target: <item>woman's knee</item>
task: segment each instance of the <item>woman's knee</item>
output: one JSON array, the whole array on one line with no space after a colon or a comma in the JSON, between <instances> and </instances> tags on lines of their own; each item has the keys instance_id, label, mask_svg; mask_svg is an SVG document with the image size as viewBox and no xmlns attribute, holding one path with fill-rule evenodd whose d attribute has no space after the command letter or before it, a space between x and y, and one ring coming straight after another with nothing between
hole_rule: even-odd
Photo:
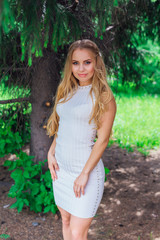
<instances>
[{"instance_id":1,"label":"woman's knee","mask_svg":"<svg viewBox=\"0 0 160 240\"><path fill-rule=\"evenodd\" d=\"M62 222L63 226L68 227L69 227L70 223L70 217L66 216L63 216L62 214Z\"/></svg>"},{"instance_id":2,"label":"woman's knee","mask_svg":"<svg viewBox=\"0 0 160 240\"><path fill-rule=\"evenodd\" d=\"M71 214L70 227L71 233L72 235L72 239L75 240L79 240L84 239L82 240L87 240L88 230L93 218L84 219L76 217L72 215Z\"/></svg>"},{"instance_id":3,"label":"woman's knee","mask_svg":"<svg viewBox=\"0 0 160 240\"><path fill-rule=\"evenodd\" d=\"M63 209L57 206L61 214L62 221L63 225L64 226L68 227L70 224L70 220L71 214L66 211Z\"/></svg>"},{"instance_id":4,"label":"woman's knee","mask_svg":"<svg viewBox=\"0 0 160 240\"><path fill-rule=\"evenodd\" d=\"M84 239L82 240L87 239L87 230L89 229L81 229L80 226L75 227L74 225L74 227L70 226L72 238L74 240L79 240Z\"/></svg>"},{"instance_id":5,"label":"woman's knee","mask_svg":"<svg viewBox=\"0 0 160 240\"><path fill-rule=\"evenodd\" d=\"M82 239L83 235L81 231L79 230L81 229L75 228L71 228L71 232L72 238L73 240L77 240Z\"/></svg>"}]
</instances>

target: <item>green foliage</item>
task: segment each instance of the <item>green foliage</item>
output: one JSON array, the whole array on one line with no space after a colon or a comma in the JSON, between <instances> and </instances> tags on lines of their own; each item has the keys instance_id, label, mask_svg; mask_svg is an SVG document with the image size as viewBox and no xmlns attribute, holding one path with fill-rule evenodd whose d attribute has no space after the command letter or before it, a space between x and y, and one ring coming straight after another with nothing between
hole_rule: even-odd
<instances>
[{"instance_id":1,"label":"green foliage","mask_svg":"<svg viewBox=\"0 0 160 240\"><path fill-rule=\"evenodd\" d=\"M150 0L146 1L124 1L120 0L122 1L118 1L118 7L115 7L112 12L112 23L108 24L113 28L109 28L110 33L115 34L115 36L112 44L113 48L110 52L114 52L111 55L111 64L113 69L117 76L122 82L124 85L124 82L134 82L139 87L143 78L145 74L145 69L148 73L148 62L146 58L139 47L144 44L150 39L152 40L154 45L156 39L158 45L159 44L160 38L160 27L159 23L160 9L159 0L155 1L154 2ZM156 65L157 61L156 62L152 61L152 66Z\"/></svg>"},{"instance_id":2,"label":"green foliage","mask_svg":"<svg viewBox=\"0 0 160 240\"><path fill-rule=\"evenodd\" d=\"M13 152L16 149L20 149L22 146L23 145L21 135L20 137L19 132L13 133L12 128L13 127L15 126L16 122L12 121L9 126L1 119L0 120L0 152L0 157L3 157L5 154Z\"/></svg>"},{"instance_id":3,"label":"green foliage","mask_svg":"<svg viewBox=\"0 0 160 240\"><path fill-rule=\"evenodd\" d=\"M108 173L109 175L110 170L106 167L104 167L105 173L106 176ZM107 177L105 176L105 182L107 179Z\"/></svg>"},{"instance_id":4,"label":"green foliage","mask_svg":"<svg viewBox=\"0 0 160 240\"><path fill-rule=\"evenodd\" d=\"M160 92L160 51L160 47L157 41L155 40L154 42L149 39L148 40L148 41L143 44L139 45L138 48L139 51L143 57L143 61L137 63L142 70L142 75L141 88L148 93L155 94L159 94Z\"/></svg>"},{"instance_id":5,"label":"green foliage","mask_svg":"<svg viewBox=\"0 0 160 240\"><path fill-rule=\"evenodd\" d=\"M18 104L7 104L4 109L3 107L2 115L0 121L0 157L2 157L6 154L11 153L13 153L19 149L26 143L30 141L30 129L29 124L30 126L30 121L29 117L30 117L29 109L31 106L26 103L21 104L17 103Z\"/></svg>"},{"instance_id":6,"label":"green foliage","mask_svg":"<svg viewBox=\"0 0 160 240\"><path fill-rule=\"evenodd\" d=\"M111 23L112 21L112 12L114 8L114 6L117 6L118 4L118 0L113 1L109 0L102 0L104 1L98 0L99 1L93 0L87 0L86 3L86 10L87 12L91 12L92 17L91 20L93 22L94 32L95 38L100 37L100 39L104 39L103 38L102 34L106 31L107 23Z\"/></svg>"},{"instance_id":7,"label":"green foliage","mask_svg":"<svg viewBox=\"0 0 160 240\"><path fill-rule=\"evenodd\" d=\"M74 1L41 0L29 1L18 1L14 2L7 0L2 0L0 8L0 57L2 68L4 63L11 66L17 54L22 61L28 61L28 65L32 66L32 56L42 57L45 51L45 47L56 52L65 48L65 53L67 45L76 40L86 37L91 39L96 38L105 55L107 64L115 71L117 75L123 82L128 81L133 81L139 86L141 82L141 78L145 71L145 65L143 68L143 55L139 48L142 43L150 38L153 40L157 39L157 44L159 44L160 38L160 26L159 22L160 10L159 0L136 1L122 0L93 0L79 1L79 5ZM153 60L151 65L156 67Z\"/></svg>"},{"instance_id":8,"label":"green foliage","mask_svg":"<svg viewBox=\"0 0 160 240\"><path fill-rule=\"evenodd\" d=\"M95 33L95 37L100 36L101 40L103 38L102 34L106 31L107 23L111 23L112 19L112 11L114 7L118 7L120 1L116 0L115 1L107 0L92 0L82 1L78 4L74 1L58 1L54 0L40 1L36 0L32 1L22 1L13 2L8 0L2 0L3 3L1 7L2 18L0 20L0 31L3 33L0 37L0 45L4 45L6 36L11 34L10 38L13 39L14 35L19 33L20 37L21 53L21 61L24 61L26 56L28 61L28 65L32 66L32 57L33 53L37 57L43 56L43 48L51 48L56 52L61 45L62 48L69 43L81 38L83 32L88 31L87 27L88 23L82 21L85 15L85 21L89 20L92 23L90 27Z\"/></svg>"},{"instance_id":9,"label":"green foliage","mask_svg":"<svg viewBox=\"0 0 160 240\"><path fill-rule=\"evenodd\" d=\"M0 105L0 157L2 157L6 154L11 153L13 153L19 149L25 144L30 141L30 119L31 107L31 103L25 102L21 102L23 103L10 103L2 105ZM6 84L7 80L8 82L9 75L5 75L7 76L3 77L0 83L0 100L3 99L3 100L13 98L23 97L24 91L23 87L13 86L7 87ZM29 95L29 90L25 90L25 96ZM12 91L15 91L13 95Z\"/></svg>"},{"instance_id":10,"label":"green foliage","mask_svg":"<svg viewBox=\"0 0 160 240\"><path fill-rule=\"evenodd\" d=\"M0 238L5 239L11 238L10 237L10 235L6 234L2 234L1 233Z\"/></svg>"},{"instance_id":11,"label":"green foliage","mask_svg":"<svg viewBox=\"0 0 160 240\"><path fill-rule=\"evenodd\" d=\"M14 27L14 21L15 21L13 12L12 11L11 7L8 0L4 0L0 2L0 27L1 25L0 30L0 37L1 39L2 30L2 28L4 32L7 33Z\"/></svg>"},{"instance_id":12,"label":"green foliage","mask_svg":"<svg viewBox=\"0 0 160 240\"><path fill-rule=\"evenodd\" d=\"M69 7L73 4L69 1L63 4L59 3L55 0L39 1L28 1L26 5L26 1L18 1L12 4L7 0L2 1L6 4L2 4L1 9L2 15L3 17L0 22L0 30L3 34L0 37L0 45L5 43L5 35L10 34L9 30L14 30L16 30L16 36L19 32L20 36L21 52L22 52L21 61L24 61L27 56L29 66L33 65L32 64L32 57L33 53L36 57L43 57L43 47L47 47L49 44L56 52L60 45L62 47L70 41L73 41L72 36L72 32L75 37L79 38L81 33L81 29L79 23ZM10 28L11 24L12 25L11 29ZM5 28L7 31L6 33Z\"/></svg>"},{"instance_id":13,"label":"green foliage","mask_svg":"<svg viewBox=\"0 0 160 240\"><path fill-rule=\"evenodd\" d=\"M38 212L43 212L45 213L51 211L55 215L57 208L54 201L52 183L51 175L49 169L43 174L42 167L47 160L43 162L40 161L37 165L33 161L34 156L29 156L25 153L21 151L20 154L15 155L19 158L14 161L6 160L4 166L9 167L8 171L12 171L11 176L15 183L12 186L9 191L8 196L17 200L10 208L17 208L18 212L22 211L24 206L28 206L31 211Z\"/></svg>"}]
</instances>

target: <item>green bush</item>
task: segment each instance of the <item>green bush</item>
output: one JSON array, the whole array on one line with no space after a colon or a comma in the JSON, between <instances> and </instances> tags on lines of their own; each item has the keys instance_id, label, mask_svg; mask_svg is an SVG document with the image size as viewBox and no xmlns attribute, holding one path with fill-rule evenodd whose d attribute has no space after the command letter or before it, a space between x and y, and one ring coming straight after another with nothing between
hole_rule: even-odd
<instances>
[{"instance_id":1,"label":"green bush","mask_svg":"<svg viewBox=\"0 0 160 240\"><path fill-rule=\"evenodd\" d=\"M137 63L141 70L142 68L142 80L141 84L142 90L148 93L153 94L159 94L160 92L160 48L157 38L153 41L149 39L148 40L144 42L144 43L139 45L138 49L141 54L143 57L143 61L141 62L137 62Z\"/></svg>"},{"instance_id":2,"label":"green bush","mask_svg":"<svg viewBox=\"0 0 160 240\"><path fill-rule=\"evenodd\" d=\"M105 173L105 181L107 181L107 179L106 175L109 174L110 170L106 167L104 167Z\"/></svg>"},{"instance_id":3,"label":"green bush","mask_svg":"<svg viewBox=\"0 0 160 240\"><path fill-rule=\"evenodd\" d=\"M14 133L12 130L12 126L16 124L14 123L16 122L12 121L9 123L11 124L7 126L7 123L1 119L0 120L0 157L3 157L5 154L12 153L16 150L21 148L23 144L22 142L22 138L19 133L19 132Z\"/></svg>"},{"instance_id":4,"label":"green bush","mask_svg":"<svg viewBox=\"0 0 160 240\"><path fill-rule=\"evenodd\" d=\"M34 156L29 156L25 153L21 151L20 153L15 155L19 158L14 161L8 160L5 161L4 166L9 167L8 171L12 171L11 176L15 183L11 187L9 191L8 196L17 200L10 208L17 208L18 212L22 210L25 205L29 207L31 211L38 212L43 212L45 213L51 211L54 215L58 209L54 201L52 181L49 169L43 173L42 168L47 159L42 162L35 164L33 161Z\"/></svg>"},{"instance_id":5,"label":"green bush","mask_svg":"<svg viewBox=\"0 0 160 240\"><path fill-rule=\"evenodd\" d=\"M31 103L27 102L16 102L14 103L0 104L0 157L2 157L6 154L10 153L14 153L24 145L30 141L30 114L32 110L32 106ZM4 75L6 76L2 76L0 83L0 100L5 100L24 97L29 97L30 95L30 90L29 88L27 89L22 86L17 86L8 83L9 79L11 78L9 74Z\"/></svg>"},{"instance_id":6,"label":"green bush","mask_svg":"<svg viewBox=\"0 0 160 240\"><path fill-rule=\"evenodd\" d=\"M6 239L10 238L10 235L6 234L1 234L0 237L2 239Z\"/></svg>"},{"instance_id":7,"label":"green bush","mask_svg":"<svg viewBox=\"0 0 160 240\"><path fill-rule=\"evenodd\" d=\"M0 157L2 157L6 154L11 153L15 153L18 149L22 148L23 145L30 141L30 112L31 108L30 104L26 103L18 104L20 103L16 104L7 104L4 108L3 106L1 115L0 124Z\"/></svg>"}]
</instances>

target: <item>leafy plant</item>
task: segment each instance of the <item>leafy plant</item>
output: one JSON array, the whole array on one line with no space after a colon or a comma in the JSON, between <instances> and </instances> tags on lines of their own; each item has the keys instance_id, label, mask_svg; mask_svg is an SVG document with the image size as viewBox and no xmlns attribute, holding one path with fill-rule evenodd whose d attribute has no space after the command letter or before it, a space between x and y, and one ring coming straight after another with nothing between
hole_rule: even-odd
<instances>
[{"instance_id":1,"label":"leafy plant","mask_svg":"<svg viewBox=\"0 0 160 240\"><path fill-rule=\"evenodd\" d=\"M29 142L30 138L30 126L29 128L30 122L30 114L31 108L29 104L25 103L21 104L6 104L8 105L1 107L0 105L0 110L2 110L0 114L1 119L0 120L0 157L2 157L6 154L10 153L14 153L19 149L26 143Z\"/></svg>"},{"instance_id":2,"label":"leafy plant","mask_svg":"<svg viewBox=\"0 0 160 240\"><path fill-rule=\"evenodd\" d=\"M0 238L5 239L11 238L10 237L10 235L6 234L2 234L1 233Z\"/></svg>"},{"instance_id":3,"label":"leafy plant","mask_svg":"<svg viewBox=\"0 0 160 240\"><path fill-rule=\"evenodd\" d=\"M9 191L8 196L12 198L16 198L18 200L9 208L17 208L18 212L22 211L22 210L25 205L35 212L43 212L45 213L51 211L54 215L57 210L54 199L53 193L52 182L51 177L49 169L43 173L42 168L47 160L47 159L42 162L35 164L33 161L34 156L28 156L25 152L21 151L20 153L15 155L19 158L14 161L8 160L5 161L4 166L9 167L8 171L14 171L11 173L11 177L15 182L11 187Z\"/></svg>"},{"instance_id":4,"label":"leafy plant","mask_svg":"<svg viewBox=\"0 0 160 240\"><path fill-rule=\"evenodd\" d=\"M12 130L12 126L16 125L15 124L14 120L9 123L11 124L7 126L6 122L1 119L0 120L0 134L1 138L0 143L0 157L3 157L5 154L13 152L16 149L20 149L22 146L22 139L19 133L19 132L14 133Z\"/></svg>"},{"instance_id":5,"label":"leafy plant","mask_svg":"<svg viewBox=\"0 0 160 240\"><path fill-rule=\"evenodd\" d=\"M110 170L106 167L104 167L105 171L105 174L106 175L109 174ZM107 180L107 177L105 176L105 181Z\"/></svg>"}]
</instances>

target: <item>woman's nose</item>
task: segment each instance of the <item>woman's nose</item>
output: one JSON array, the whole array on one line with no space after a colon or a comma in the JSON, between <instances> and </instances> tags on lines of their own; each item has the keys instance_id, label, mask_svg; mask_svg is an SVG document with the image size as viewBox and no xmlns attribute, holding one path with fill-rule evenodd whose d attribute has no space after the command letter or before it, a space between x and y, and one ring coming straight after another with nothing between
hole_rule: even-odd
<instances>
[{"instance_id":1,"label":"woman's nose","mask_svg":"<svg viewBox=\"0 0 160 240\"><path fill-rule=\"evenodd\" d=\"M85 65L81 64L79 66L79 71L83 71L84 70L84 66Z\"/></svg>"}]
</instances>

